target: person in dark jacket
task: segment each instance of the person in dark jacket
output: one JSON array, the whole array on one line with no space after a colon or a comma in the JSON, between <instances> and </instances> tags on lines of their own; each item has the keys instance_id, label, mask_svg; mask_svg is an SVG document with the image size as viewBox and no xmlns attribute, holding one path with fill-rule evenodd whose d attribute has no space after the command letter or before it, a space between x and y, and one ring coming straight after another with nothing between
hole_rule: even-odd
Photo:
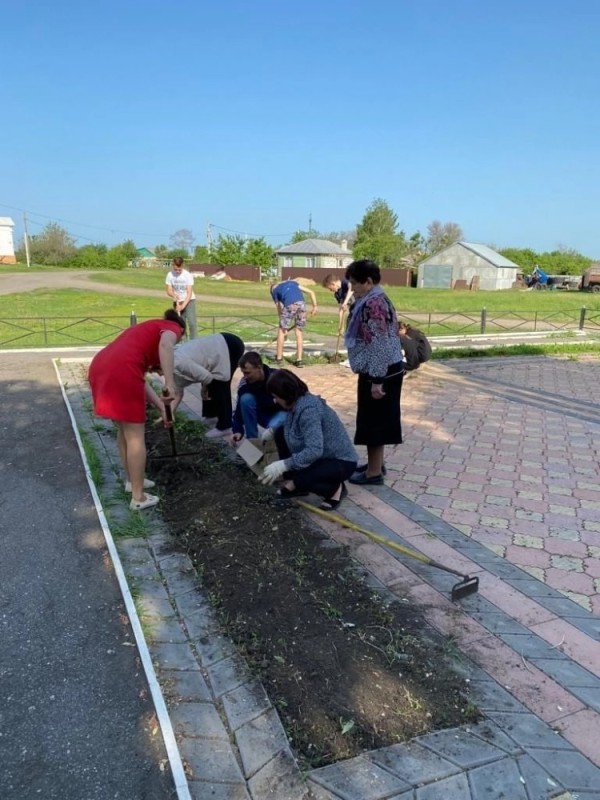
<instances>
[{"instance_id":1,"label":"person in dark jacket","mask_svg":"<svg viewBox=\"0 0 600 800\"><path fill-rule=\"evenodd\" d=\"M270 433L283 424L285 420L286 414L276 402L266 387L268 379L276 371L263 363L261 357L257 352L249 351L242 356L238 363L243 376L238 386L236 407L233 415L231 443L239 442L244 435L248 438L258 438L258 424L264 428L263 438L272 438Z\"/></svg>"},{"instance_id":2,"label":"person in dark jacket","mask_svg":"<svg viewBox=\"0 0 600 800\"><path fill-rule=\"evenodd\" d=\"M278 493L281 498L290 498L312 492L324 498L321 508L328 510L336 509L346 495L345 481L354 473L357 463L357 455L346 429L334 410L330 408L322 398L309 392L308 386L289 370L282 369L274 372L268 380L267 389L272 393L279 405L287 411L284 425L275 431L275 441L278 447L279 459L266 467L260 480L267 485L282 480Z\"/></svg>"},{"instance_id":3,"label":"person in dark jacket","mask_svg":"<svg viewBox=\"0 0 600 800\"><path fill-rule=\"evenodd\" d=\"M345 279L340 279L333 274L329 274L324 278L322 283L323 287L334 293L335 299L339 307L339 323L341 328L344 317L353 298L353 293L349 281Z\"/></svg>"}]
</instances>

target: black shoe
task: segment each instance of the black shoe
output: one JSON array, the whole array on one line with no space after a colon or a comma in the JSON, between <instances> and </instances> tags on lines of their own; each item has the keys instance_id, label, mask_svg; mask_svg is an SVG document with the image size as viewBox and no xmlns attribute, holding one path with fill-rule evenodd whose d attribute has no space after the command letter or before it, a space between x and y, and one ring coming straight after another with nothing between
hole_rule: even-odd
<instances>
[{"instance_id":1,"label":"black shoe","mask_svg":"<svg viewBox=\"0 0 600 800\"><path fill-rule=\"evenodd\" d=\"M303 368L304 366L304 364L302 360L298 360L294 362L295 367L298 368Z\"/></svg>"},{"instance_id":2,"label":"black shoe","mask_svg":"<svg viewBox=\"0 0 600 800\"><path fill-rule=\"evenodd\" d=\"M366 472L367 468L368 468L368 464L363 464L365 465L361 465L356 468L355 473L359 473ZM382 475L386 475L387 474L387 470L385 464L382 467Z\"/></svg>"},{"instance_id":3,"label":"black shoe","mask_svg":"<svg viewBox=\"0 0 600 800\"><path fill-rule=\"evenodd\" d=\"M283 366L284 364L284 360L282 359L275 359L274 362L275 366L279 368Z\"/></svg>"},{"instance_id":4,"label":"black shoe","mask_svg":"<svg viewBox=\"0 0 600 800\"><path fill-rule=\"evenodd\" d=\"M332 499L334 498L325 499L320 505L320 510L325 510L332 511L337 509L342 501L347 496L348 492L346 487L344 483L342 483L342 487L339 499Z\"/></svg>"},{"instance_id":5,"label":"black shoe","mask_svg":"<svg viewBox=\"0 0 600 800\"><path fill-rule=\"evenodd\" d=\"M356 472L350 477L349 482L356 485L384 485L384 479L383 474L378 475L370 477L366 475L366 470L364 471Z\"/></svg>"}]
</instances>

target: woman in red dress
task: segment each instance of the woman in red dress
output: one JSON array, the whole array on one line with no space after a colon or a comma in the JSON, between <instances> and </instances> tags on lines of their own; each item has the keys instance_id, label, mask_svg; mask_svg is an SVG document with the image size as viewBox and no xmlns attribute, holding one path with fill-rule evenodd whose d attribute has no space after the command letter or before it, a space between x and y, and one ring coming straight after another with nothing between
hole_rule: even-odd
<instances>
[{"instance_id":1,"label":"woman in red dress","mask_svg":"<svg viewBox=\"0 0 600 800\"><path fill-rule=\"evenodd\" d=\"M125 489L132 492L131 510L139 510L156 505L160 501L157 496L145 493L144 489L153 487L154 483L144 477L146 461L145 432L146 403L150 402L165 416L164 402L169 402L174 399L173 353L175 344L180 340L185 330L185 323L175 311L168 309L161 320L150 320L126 329L112 342L94 356L89 369L89 380L92 393L95 415L112 419L118 427L117 441L121 460L125 474ZM145 378L146 372L160 368L165 380L163 398L158 397Z\"/></svg>"}]
</instances>

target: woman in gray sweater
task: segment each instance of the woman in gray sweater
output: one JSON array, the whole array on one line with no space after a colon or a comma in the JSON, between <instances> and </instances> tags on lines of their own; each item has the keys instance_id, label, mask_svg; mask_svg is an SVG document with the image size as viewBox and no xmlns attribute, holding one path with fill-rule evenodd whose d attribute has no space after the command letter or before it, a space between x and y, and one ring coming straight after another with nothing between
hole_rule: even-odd
<instances>
[{"instance_id":1,"label":"woman in gray sweater","mask_svg":"<svg viewBox=\"0 0 600 800\"><path fill-rule=\"evenodd\" d=\"M291 371L282 369L274 372L268 380L266 387L280 406L288 412L284 425L274 433L280 460L266 467L261 478L263 483L270 484L282 478L278 494L282 497L292 497L312 492L325 498L321 507L330 510L336 508L346 494L345 482L353 473L356 468L358 457L345 428L337 415L322 398L309 392L308 386Z\"/></svg>"}]
</instances>

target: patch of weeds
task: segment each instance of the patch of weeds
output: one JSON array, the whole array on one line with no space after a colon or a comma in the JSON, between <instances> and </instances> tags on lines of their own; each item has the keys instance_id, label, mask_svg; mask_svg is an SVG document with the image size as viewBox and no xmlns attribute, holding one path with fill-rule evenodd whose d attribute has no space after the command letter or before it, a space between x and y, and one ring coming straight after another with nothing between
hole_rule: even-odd
<instances>
[{"instance_id":1,"label":"patch of weeds","mask_svg":"<svg viewBox=\"0 0 600 800\"><path fill-rule=\"evenodd\" d=\"M114 539L129 538L143 538L147 536L148 531L144 515L138 512L131 512L128 516L127 522L121 523L111 523L110 528Z\"/></svg>"},{"instance_id":2,"label":"patch of weeds","mask_svg":"<svg viewBox=\"0 0 600 800\"><path fill-rule=\"evenodd\" d=\"M102 470L102 461L98 454L87 433L80 429L79 432L84 452L89 468L92 479L98 489L101 488L104 482L104 478Z\"/></svg>"}]
</instances>

